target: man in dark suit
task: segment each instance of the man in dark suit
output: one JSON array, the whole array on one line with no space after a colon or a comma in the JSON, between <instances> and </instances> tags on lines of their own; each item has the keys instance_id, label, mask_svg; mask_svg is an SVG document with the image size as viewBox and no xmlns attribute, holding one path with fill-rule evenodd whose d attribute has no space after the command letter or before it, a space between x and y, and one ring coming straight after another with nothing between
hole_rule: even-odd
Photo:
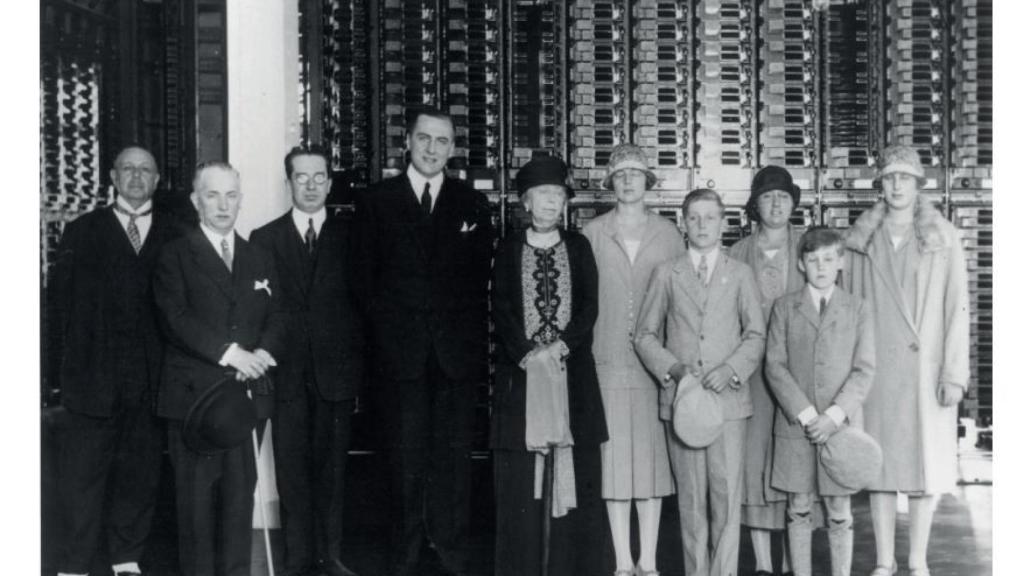
<instances>
[{"instance_id":1,"label":"man in dark suit","mask_svg":"<svg viewBox=\"0 0 1024 576\"><path fill-rule=\"evenodd\" d=\"M294 311L288 337L288 346L275 375L274 450L286 554L286 569L289 576L325 573L330 576L355 576L340 560L345 470L355 398L363 378L364 352L363 324L350 287L354 274L349 226L338 216L330 216L324 205L331 187L327 153L320 148L293 148L285 158L285 168L294 206L286 214L253 232L250 240L272 255L280 276L279 293L287 308Z\"/></svg>"},{"instance_id":2,"label":"man in dark suit","mask_svg":"<svg viewBox=\"0 0 1024 576\"><path fill-rule=\"evenodd\" d=\"M278 283L273 260L264 250L248 243L233 230L242 198L238 173L227 163L208 163L197 168L191 198L199 213L200 226L165 247L158 262L153 289L167 341L157 414L168 420L168 448L175 475L181 573L185 576L213 576L218 565L223 576L248 576L250 571L253 501L256 478L255 457L251 441L212 455L198 453L183 440L183 420L199 396L233 370L239 380L258 380L283 356L287 316L277 300Z\"/></svg>"},{"instance_id":3,"label":"man in dark suit","mask_svg":"<svg viewBox=\"0 0 1024 576\"><path fill-rule=\"evenodd\" d=\"M465 543L469 520L469 485L470 451L476 386L487 377L487 290L493 238L488 200L463 182L446 176L443 170L455 146L452 118L432 109L417 113L407 128L407 145L412 162L404 174L380 182L357 206L357 223L361 270L367 282L361 286L373 332L374 358L386 401L392 460L393 521L392 562L395 573L414 575L424 539L431 541L447 571L465 571Z\"/></svg>"},{"instance_id":4,"label":"man in dark suit","mask_svg":"<svg viewBox=\"0 0 1024 576\"><path fill-rule=\"evenodd\" d=\"M117 575L141 574L138 564L149 532L158 489L162 447L159 422L152 409L162 352L150 285L158 251L172 237L175 228L166 213L154 213L152 199L160 178L154 158L148 151L135 145L119 152L110 175L117 193L115 204L89 212L66 226L52 279L51 325L56 332L54 353L65 416L59 443L58 491L62 518L64 551L58 565L61 574L88 574L96 548L104 531L112 568Z\"/></svg>"}]
</instances>

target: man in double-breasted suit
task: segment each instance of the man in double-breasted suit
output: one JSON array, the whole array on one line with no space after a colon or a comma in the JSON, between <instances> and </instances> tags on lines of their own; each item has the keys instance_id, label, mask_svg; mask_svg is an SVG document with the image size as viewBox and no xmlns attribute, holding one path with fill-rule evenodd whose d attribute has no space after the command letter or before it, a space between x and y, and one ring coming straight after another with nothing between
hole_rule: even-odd
<instances>
[{"instance_id":1,"label":"man in double-breasted suit","mask_svg":"<svg viewBox=\"0 0 1024 576\"><path fill-rule=\"evenodd\" d=\"M688 372L697 376L704 388L716 392L724 419L723 433L706 448L692 448L670 433L669 456L677 486L686 573L691 576L725 576L737 573L746 421L753 411L747 380L759 366L764 351L766 327L753 272L747 265L728 256L719 246L724 207L717 193L703 188L689 193L683 204L689 252L683 257L659 265L652 276L641 308L635 346L643 363L662 383L659 398L661 419L671 420L677 384ZM707 517L709 496L711 515Z\"/></svg>"},{"instance_id":2,"label":"man in double-breasted suit","mask_svg":"<svg viewBox=\"0 0 1024 576\"><path fill-rule=\"evenodd\" d=\"M152 199L160 178L154 158L146 149L133 146L120 151L109 174L117 192L115 204L87 213L66 226L51 283L52 307L48 310L54 335L54 365L66 415L59 442L57 487L63 524L63 553L57 564L61 574L88 574L105 525L106 543L114 572L122 576L142 573L138 565L150 527L158 489L162 447L159 421L152 412L162 353L151 289L151 277L160 248L174 235L176 228L166 212L154 212Z\"/></svg>"},{"instance_id":3,"label":"man in double-breasted suit","mask_svg":"<svg viewBox=\"0 0 1024 576\"><path fill-rule=\"evenodd\" d=\"M293 148L285 158L285 167L294 207L276 220L252 232L251 241L271 254L279 274L279 295L292 312L287 347L275 374L274 451L285 543L287 574L315 574L321 571L331 576L342 576L354 574L340 560L345 470L355 398L363 379L364 349L363 323L350 286L357 272L353 266L349 222L336 215L329 215L325 204L331 184L327 153L320 148Z\"/></svg>"},{"instance_id":4,"label":"man in double-breasted suit","mask_svg":"<svg viewBox=\"0 0 1024 576\"><path fill-rule=\"evenodd\" d=\"M216 571L227 576L248 576L250 569L253 499L256 478L255 457L251 442L209 456L195 451L183 441L183 422L191 406L202 393L232 371L239 380L259 380L283 354L287 318L277 299L278 282L272 258L262 249L247 243L233 230L242 198L238 173L227 163L209 163L198 167L193 183L192 200L199 213L200 226L163 248L154 279L154 292L167 342L157 413L168 420L168 448L175 476L181 573L186 576L213 576Z\"/></svg>"},{"instance_id":5,"label":"man in double-breasted suit","mask_svg":"<svg viewBox=\"0 0 1024 576\"><path fill-rule=\"evenodd\" d=\"M465 558L463 547L469 519L469 460L476 386L487 376L487 294L493 234L487 198L460 181L446 176L443 169L455 146L452 119L439 111L419 111L407 128L407 144L412 162L403 174L380 182L356 207L361 272L367 280L361 290L371 325L376 374L384 388L392 453L393 523L392 562L395 573L414 574L424 536L432 542L449 571L464 571Z\"/></svg>"}]
</instances>

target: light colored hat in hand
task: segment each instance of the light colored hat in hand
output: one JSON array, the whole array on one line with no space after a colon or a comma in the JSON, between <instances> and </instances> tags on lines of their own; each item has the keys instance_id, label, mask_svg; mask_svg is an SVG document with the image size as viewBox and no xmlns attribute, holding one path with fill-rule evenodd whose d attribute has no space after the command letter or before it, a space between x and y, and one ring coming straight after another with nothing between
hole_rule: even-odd
<instances>
[{"instance_id":1,"label":"light colored hat in hand","mask_svg":"<svg viewBox=\"0 0 1024 576\"><path fill-rule=\"evenodd\" d=\"M657 184L658 178L648 167L646 156L642 148L633 144L620 144L613 149L610 155L607 172L602 184L605 189L613 190L613 177L615 173L621 170L630 168L640 170L646 174L646 187L649 191Z\"/></svg>"},{"instance_id":2,"label":"light colored hat in hand","mask_svg":"<svg viewBox=\"0 0 1024 576\"><path fill-rule=\"evenodd\" d=\"M917 177L920 187L925 184L925 173L918 152L909 146L901 145L894 145L886 148L882 151L879 166L878 179L888 174L895 173L903 173Z\"/></svg>"},{"instance_id":3,"label":"light colored hat in hand","mask_svg":"<svg viewBox=\"0 0 1024 576\"><path fill-rule=\"evenodd\" d=\"M675 433L683 443L692 448L704 448L714 442L722 433L724 422L723 414L717 393L704 388L698 377L688 373L678 384L673 404L673 415L672 422Z\"/></svg>"},{"instance_id":4,"label":"light colored hat in hand","mask_svg":"<svg viewBox=\"0 0 1024 576\"><path fill-rule=\"evenodd\" d=\"M845 426L832 435L820 449L819 456L822 466L830 478L838 484L851 490L860 490L868 486L880 476L883 459L882 447L868 434L857 427Z\"/></svg>"}]
</instances>

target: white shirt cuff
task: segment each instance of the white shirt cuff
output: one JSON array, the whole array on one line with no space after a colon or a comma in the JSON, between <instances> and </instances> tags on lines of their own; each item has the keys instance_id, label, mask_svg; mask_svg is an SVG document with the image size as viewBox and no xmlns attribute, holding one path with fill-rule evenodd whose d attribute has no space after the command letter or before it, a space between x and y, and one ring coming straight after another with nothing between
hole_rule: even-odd
<instances>
[{"instance_id":1,"label":"white shirt cuff","mask_svg":"<svg viewBox=\"0 0 1024 576\"><path fill-rule=\"evenodd\" d=\"M815 407L812 405L806 408L797 415L798 420L802 426L806 426L819 415Z\"/></svg>"},{"instance_id":2,"label":"white shirt cuff","mask_svg":"<svg viewBox=\"0 0 1024 576\"><path fill-rule=\"evenodd\" d=\"M219 361L219 365L224 366L228 366L228 358L234 351L238 349L237 343L231 343L222 356Z\"/></svg>"},{"instance_id":3,"label":"white shirt cuff","mask_svg":"<svg viewBox=\"0 0 1024 576\"><path fill-rule=\"evenodd\" d=\"M840 406L836 405L832 405L827 409L825 410L825 414L832 418L837 426L842 426L846 419L846 415L844 410Z\"/></svg>"}]
</instances>

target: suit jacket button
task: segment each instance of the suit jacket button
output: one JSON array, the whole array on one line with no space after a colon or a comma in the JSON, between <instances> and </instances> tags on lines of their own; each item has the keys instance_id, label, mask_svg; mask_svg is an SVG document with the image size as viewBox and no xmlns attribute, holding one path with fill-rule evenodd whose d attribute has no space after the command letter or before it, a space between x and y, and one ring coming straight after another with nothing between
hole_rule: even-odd
<instances>
[{"instance_id":1,"label":"suit jacket button","mask_svg":"<svg viewBox=\"0 0 1024 576\"><path fill-rule=\"evenodd\" d=\"M919 350L919 347L917 343L911 343L909 347L911 351L916 352Z\"/></svg>"},{"instance_id":2,"label":"suit jacket button","mask_svg":"<svg viewBox=\"0 0 1024 576\"><path fill-rule=\"evenodd\" d=\"M697 363L699 367L702 367L703 365L703 361L699 359Z\"/></svg>"}]
</instances>

